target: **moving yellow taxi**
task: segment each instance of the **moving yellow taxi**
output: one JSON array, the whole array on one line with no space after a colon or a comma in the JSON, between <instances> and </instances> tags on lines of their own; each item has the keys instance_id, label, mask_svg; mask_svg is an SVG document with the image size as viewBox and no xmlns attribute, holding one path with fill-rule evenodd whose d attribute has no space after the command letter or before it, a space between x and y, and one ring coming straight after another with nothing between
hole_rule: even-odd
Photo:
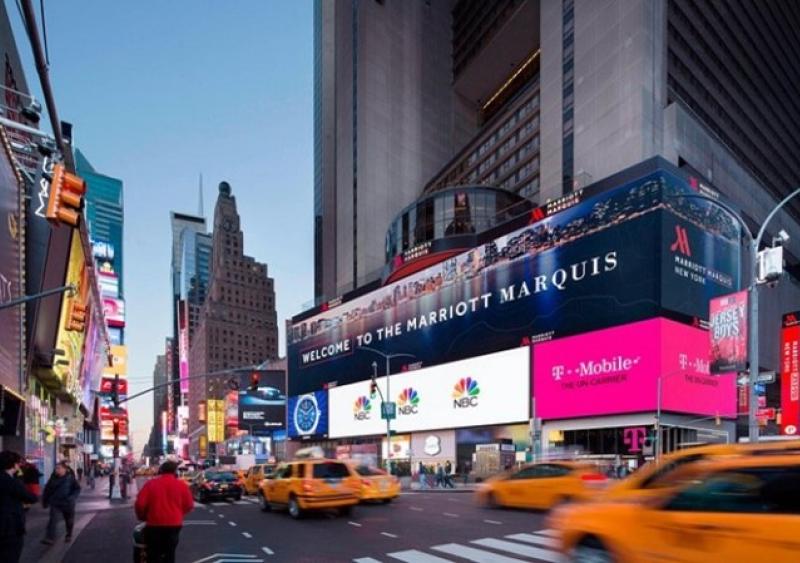
<instances>
[{"instance_id":1,"label":"moving yellow taxi","mask_svg":"<svg viewBox=\"0 0 800 563\"><path fill-rule=\"evenodd\" d=\"M597 502L561 507L551 515L550 524L558 534L561 549L572 561L634 563L649 561L678 561L691 563L767 561L771 563L797 562L800 552L800 456L775 454L736 457L697 462L700 472L681 488L666 495L618 501Z\"/></svg>"},{"instance_id":2,"label":"moving yellow taxi","mask_svg":"<svg viewBox=\"0 0 800 563\"><path fill-rule=\"evenodd\" d=\"M576 500L584 500L606 483L606 477L593 465L587 463L564 461L553 461L529 465L495 476L482 483L476 494L478 502L489 507L504 507L538 509L549 509L560 504Z\"/></svg>"},{"instance_id":3,"label":"moving yellow taxi","mask_svg":"<svg viewBox=\"0 0 800 563\"><path fill-rule=\"evenodd\" d=\"M362 465L355 467L355 471L360 476L361 484L359 495L361 501L381 501L385 503L389 503L399 496L401 488L400 481L394 476L389 475L383 470Z\"/></svg>"},{"instance_id":4,"label":"moving yellow taxi","mask_svg":"<svg viewBox=\"0 0 800 563\"><path fill-rule=\"evenodd\" d=\"M275 469L275 464L260 464L252 466L248 469L243 480L245 493L249 495L256 495L260 489L260 484L263 479L273 473Z\"/></svg>"},{"instance_id":5,"label":"moving yellow taxi","mask_svg":"<svg viewBox=\"0 0 800 563\"><path fill-rule=\"evenodd\" d=\"M262 480L258 495L262 510L267 511L274 508L287 508L290 515L296 519L302 517L304 512L314 510L338 509L341 514L349 514L352 507L359 502L359 493L361 486L361 480L356 472L347 464L341 461L324 459L305 459L285 463L278 466L274 474Z\"/></svg>"}]
</instances>

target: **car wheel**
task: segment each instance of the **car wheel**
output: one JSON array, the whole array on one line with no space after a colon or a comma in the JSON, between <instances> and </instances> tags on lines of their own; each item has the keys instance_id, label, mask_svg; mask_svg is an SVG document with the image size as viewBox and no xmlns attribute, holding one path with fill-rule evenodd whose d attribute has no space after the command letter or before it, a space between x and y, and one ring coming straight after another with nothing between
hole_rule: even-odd
<instances>
[{"instance_id":1,"label":"car wheel","mask_svg":"<svg viewBox=\"0 0 800 563\"><path fill-rule=\"evenodd\" d=\"M569 497L560 497L555 500L552 505L551 504L550 510L554 510L561 507L566 505L572 502L572 499Z\"/></svg>"},{"instance_id":2,"label":"car wheel","mask_svg":"<svg viewBox=\"0 0 800 563\"><path fill-rule=\"evenodd\" d=\"M613 563L615 560L613 556L597 538L588 538L581 541L570 553L570 560L575 563Z\"/></svg>"},{"instance_id":3,"label":"car wheel","mask_svg":"<svg viewBox=\"0 0 800 563\"><path fill-rule=\"evenodd\" d=\"M265 496L262 492L258 494L259 499L259 503L260 507L263 512L269 512L271 507Z\"/></svg>"},{"instance_id":4,"label":"car wheel","mask_svg":"<svg viewBox=\"0 0 800 563\"><path fill-rule=\"evenodd\" d=\"M239 494L234 497L235 501L241 501L243 495Z\"/></svg>"},{"instance_id":5,"label":"car wheel","mask_svg":"<svg viewBox=\"0 0 800 563\"><path fill-rule=\"evenodd\" d=\"M495 494L490 492L485 496L484 505L486 508L496 509L500 507Z\"/></svg>"},{"instance_id":6,"label":"car wheel","mask_svg":"<svg viewBox=\"0 0 800 563\"><path fill-rule=\"evenodd\" d=\"M350 516L352 513L352 505L347 505L349 506L340 507L339 510L339 514L342 516Z\"/></svg>"},{"instance_id":7,"label":"car wheel","mask_svg":"<svg viewBox=\"0 0 800 563\"><path fill-rule=\"evenodd\" d=\"M290 496L288 503L288 510L291 517L295 519L298 519L302 517L302 511L297 500L295 496Z\"/></svg>"},{"instance_id":8,"label":"car wheel","mask_svg":"<svg viewBox=\"0 0 800 563\"><path fill-rule=\"evenodd\" d=\"M391 498L384 498L386 499L382 499L382 501L384 504L388 504L392 502L393 499Z\"/></svg>"}]
</instances>

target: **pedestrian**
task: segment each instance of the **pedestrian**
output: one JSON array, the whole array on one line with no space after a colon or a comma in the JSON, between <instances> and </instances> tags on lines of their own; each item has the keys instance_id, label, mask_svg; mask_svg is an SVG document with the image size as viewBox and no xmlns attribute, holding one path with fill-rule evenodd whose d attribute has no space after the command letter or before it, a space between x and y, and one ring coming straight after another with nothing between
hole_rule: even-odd
<instances>
[{"instance_id":1,"label":"pedestrian","mask_svg":"<svg viewBox=\"0 0 800 563\"><path fill-rule=\"evenodd\" d=\"M56 465L55 469L47 483L42 498L43 507L51 509L47 526L46 536L41 542L50 546L55 542L56 530L59 518L63 517L66 529L65 542L71 542L74 523L76 501L80 493L81 488L76 479L74 473L66 462L62 461Z\"/></svg>"},{"instance_id":2,"label":"pedestrian","mask_svg":"<svg viewBox=\"0 0 800 563\"><path fill-rule=\"evenodd\" d=\"M184 516L192 510L194 505L188 485L176 476L178 465L175 461L165 461L160 468L158 477L147 481L138 493L135 504L135 511L138 519L145 522L144 539L146 554L148 563L174 563Z\"/></svg>"},{"instance_id":3,"label":"pedestrian","mask_svg":"<svg viewBox=\"0 0 800 563\"><path fill-rule=\"evenodd\" d=\"M426 470L424 465L420 460L418 467L418 477L420 489L427 489L426 476Z\"/></svg>"},{"instance_id":4,"label":"pedestrian","mask_svg":"<svg viewBox=\"0 0 800 563\"><path fill-rule=\"evenodd\" d=\"M444 484L445 488L449 487L451 488L455 488L453 480L453 467L450 461L451 460L447 460L445 464L444 471Z\"/></svg>"},{"instance_id":5,"label":"pedestrian","mask_svg":"<svg viewBox=\"0 0 800 563\"><path fill-rule=\"evenodd\" d=\"M38 498L40 496L41 492L40 480L42 476L41 472L38 469L35 464L27 461L23 461L21 466L22 478L23 483L28 490Z\"/></svg>"},{"instance_id":6,"label":"pedestrian","mask_svg":"<svg viewBox=\"0 0 800 563\"><path fill-rule=\"evenodd\" d=\"M30 491L16 475L23 460L19 454L8 450L0 452L0 560L4 563L18 563L22 553L25 531L25 509L23 505L37 502L38 497Z\"/></svg>"},{"instance_id":7,"label":"pedestrian","mask_svg":"<svg viewBox=\"0 0 800 563\"><path fill-rule=\"evenodd\" d=\"M95 490L95 476L96 470L95 463L92 461L86 473L87 479L87 484L91 490Z\"/></svg>"},{"instance_id":8,"label":"pedestrian","mask_svg":"<svg viewBox=\"0 0 800 563\"><path fill-rule=\"evenodd\" d=\"M123 463L119 472L120 487L121 491L121 495L124 500L127 500L128 496L128 487L130 480L130 473L129 466L125 463Z\"/></svg>"},{"instance_id":9,"label":"pedestrian","mask_svg":"<svg viewBox=\"0 0 800 563\"><path fill-rule=\"evenodd\" d=\"M444 487L444 470L441 464L437 462L436 467L436 487Z\"/></svg>"},{"instance_id":10,"label":"pedestrian","mask_svg":"<svg viewBox=\"0 0 800 563\"><path fill-rule=\"evenodd\" d=\"M114 486L115 486L116 476L114 471L112 471L108 473L109 480L108 478L109 485L108 496L109 501L112 498Z\"/></svg>"},{"instance_id":11,"label":"pedestrian","mask_svg":"<svg viewBox=\"0 0 800 563\"><path fill-rule=\"evenodd\" d=\"M80 482L82 482L83 474L83 469L80 465L77 469L77 480Z\"/></svg>"}]
</instances>

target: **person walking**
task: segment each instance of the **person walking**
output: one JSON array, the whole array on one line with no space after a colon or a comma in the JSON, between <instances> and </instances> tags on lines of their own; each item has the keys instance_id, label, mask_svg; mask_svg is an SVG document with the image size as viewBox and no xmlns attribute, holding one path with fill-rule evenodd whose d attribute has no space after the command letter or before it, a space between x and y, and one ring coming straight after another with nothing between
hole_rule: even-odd
<instances>
[{"instance_id":1,"label":"person walking","mask_svg":"<svg viewBox=\"0 0 800 563\"><path fill-rule=\"evenodd\" d=\"M123 500L127 500L128 496L128 486L130 482L130 472L129 465L123 462L119 472L119 476L121 495Z\"/></svg>"},{"instance_id":2,"label":"person walking","mask_svg":"<svg viewBox=\"0 0 800 563\"><path fill-rule=\"evenodd\" d=\"M87 479L87 484L91 490L95 490L95 474L96 470L95 463L92 461L86 473Z\"/></svg>"},{"instance_id":3,"label":"person walking","mask_svg":"<svg viewBox=\"0 0 800 563\"><path fill-rule=\"evenodd\" d=\"M113 491L115 485L116 477L115 472L112 470L108 475L109 490L108 491L108 499L110 500L112 499Z\"/></svg>"},{"instance_id":4,"label":"person walking","mask_svg":"<svg viewBox=\"0 0 800 563\"><path fill-rule=\"evenodd\" d=\"M444 487L444 470L441 464L437 462L436 467L436 487Z\"/></svg>"},{"instance_id":5,"label":"person walking","mask_svg":"<svg viewBox=\"0 0 800 563\"><path fill-rule=\"evenodd\" d=\"M56 465L55 469L47 483L42 498L43 507L51 509L47 526L46 536L41 542L50 546L55 542L56 530L59 518L63 517L66 529L65 542L71 542L74 523L76 501L80 493L81 488L76 479L74 473L66 462L62 461Z\"/></svg>"},{"instance_id":6,"label":"person walking","mask_svg":"<svg viewBox=\"0 0 800 563\"><path fill-rule=\"evenodd\" d=\"M447 460L445 464L444 471L444 487L455 488L453 480L453 468L450 460Z\"/></svg>"},{"instance_id":7,"label":"person walking","mask_svg":"<svg viewBox=\"0 0 800 563\"><path fill-rule=\"evenodd\" d=\"M195 507L188 485L176 476L178 465L175 461L166 461L160 466L159 476L146 482L139 492L135 502L135 512L138 519L145 522L144 539L146 554L148 563L174 563L184 517Z\"/></svg>"},{"instance_id":8,"label":"person walking","mask_svg":"<svg viewBox=\"0 0 800 563\"><path fill-rule=\"evenodd\" d=\"M80 465L77 469L77 478L78 482L82 482L83 474L83 469Z\"/></svg>"},{"instance_id":9,"label":"person walking","mask_svg":"<svg viewBox=\"0 0 800 563\"><path fill-rule=\"evenodd\" d=\"M32 493L16 475L23 460L19 454L8 450L0 452L0 560L4 563L18 563L23 549L25 530L25 511L24 504L32 504L38 501L38 496Z\"/></svg>"},{"instance_id":10,"label":"person walking","mask_svg":"<svg viewBox=\"0 0 800 563\"><path fill-rule=\"evenodd\" d=\"M420 461L418 465L418 478L420 489L423 490L427 488L426 477L426 472L424 464Z\"/></svg>"}]
</instances>

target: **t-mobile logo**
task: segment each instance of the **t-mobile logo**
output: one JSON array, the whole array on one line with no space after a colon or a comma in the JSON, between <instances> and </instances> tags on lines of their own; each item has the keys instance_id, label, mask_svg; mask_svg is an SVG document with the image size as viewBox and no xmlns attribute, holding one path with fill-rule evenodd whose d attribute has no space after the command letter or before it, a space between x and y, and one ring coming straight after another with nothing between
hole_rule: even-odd
<instances>
[{"instance_id":1,"label":"t-mobile logo","mask_svg":"<svg viewBox=\"0 0 800 563\"><path fill-rule=\"evenodd\" d=\"M556 381L560 381L565 373L565 369L563 365L556 365L558 366L553 366L552 371L552 376Z\"/></svg>"},{"instance_id":2,"label":"t-mobile logo","mask_svg":"<svg viewBox=\"0 0 800 563\"><path fill-rule=\"evenodd\" d=\"M679 252L686 256L691 257L691 252L687 230L679 225L675 225L676 240L670 245L670 250L673 252Z\"/></svg>"},{"instance_id":3,"label":"t-mobile logo","mask_svg":"<svg viewBox=\"0 0 800 563\"><path fill-rule=\"evenodd\" d=\"M625 428L623 434L624 443L628 446L629 453L637 453L642 451L642 446L645 441L646 431L646 427L634 427L630 428Z\"/></svg>"}]
</instances>

